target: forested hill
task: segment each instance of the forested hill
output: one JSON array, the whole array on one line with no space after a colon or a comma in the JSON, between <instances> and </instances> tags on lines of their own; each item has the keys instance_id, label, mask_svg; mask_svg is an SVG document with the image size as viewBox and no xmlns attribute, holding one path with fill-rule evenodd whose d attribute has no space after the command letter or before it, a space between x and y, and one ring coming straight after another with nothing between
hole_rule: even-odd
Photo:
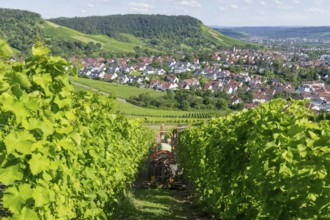
<instances>
[{"instance_id":1,"label":"forested hill","mask_svg":"<svg viewBox=\"0 0 330 220\"><path fill-rule=\"evenodd\" d=\"M5 39L10 46L24 53L26 53L31 50L32 45L36 40L39 36L40 30L39 25L43 20L39 14L27 11L18 10L10 9L4 9L0 8L0 38Z\"/></svg>"},{"instance_id":2,"label":"forested hill","mask_svg":"<svg viewBox=\"0 0 330 220\"><path fill-rule=\"evenodd\" d=\"M234 46L238 47L240 46L244 47L250 45L226 36L202 24L202 22L195 18L186 16L144 15L122 15L98 16L79 18L61 18L46 20L42 19L40 15L36 13L27 11L10 9L0 9L0 39L6 40L16 53L24 56L30 52L33 44L39 40L44 41L51 50L53 55L59 55L64 57L81 56L101 56L105 57L114 56L123 56L134 53L142 55L163 54L167 54L178 51L195 51L216 49L220 47L227 48Z\"/></svg>"},{"instance_id":3,"label":"forested hill","mask_svg":"<svg viewBox=\"0 0 330 220\"><path fill-rule=\"evenodd\" d=\"M94 16L88 17L62 18L50 19L51 22L74 29L87 34L103 34L116 39L124 41L127 40L125 34L132 35L135 37L141 38L151 46L157 49L179 48L180 47L191 49L199 49L207 47L209 48L223 46L237 46L246 45L246 44L231 38L229 38L203 25L201 21L195 18L188 16L177 16L155 15L128 14L130 15Z\"/></svg>"},{"instance_id":4,"label":"forested hill","mask_svg":"<svg viewBox=\"0 0 330 220\"><path fill-rule=\"evenodd\" d=\"M117 37L119 34L124 33L131 34L137 37L145 38L162 37L160 38L178 37L182 38L189 37L196 37L200 36L202 22L192 17L186 16L176 16L154 15L148 15L130 14L128 15L120 15L100 16L65 18L50 19L51 22L74 29L87 34L104 34L110 37Z\"/></svg>"}]
</instances>

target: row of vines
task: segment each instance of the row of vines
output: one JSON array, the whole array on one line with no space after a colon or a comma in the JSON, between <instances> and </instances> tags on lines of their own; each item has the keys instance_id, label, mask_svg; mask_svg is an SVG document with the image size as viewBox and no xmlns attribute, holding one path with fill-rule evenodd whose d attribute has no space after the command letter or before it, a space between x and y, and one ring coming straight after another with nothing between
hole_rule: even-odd
<instances>
[{"instance_id":1,"label":"row of vines","mask_svg":"<svg viewBox=\"0 0 330 220\"><path fill-rule=\"evenodd\" d=\"M133 180L139 164L147 152L153 138L150 132L141 127L140 123L136 121L130 121L114 113L113 109L107 98L85 93L74 93L67 74L74 71L64 59L47 56L48 50L42 46L34 46L33 51L33 56L24 62L10 63L0 60L0 183L6 186L2 199L3 208L7 209L8 218L15 219L106 219L110 218L121 194Z\"/></svg>"},{"instance_id":2,"label":"row of vines","mask_svg":"<svg viewBox=\"0 0 330 220\"><path fill-rule=\"evenodd\" d=\"M305 107L305 101L287 101L276 99L255 109L229 115L225 117L214 119L209 123L194 127L181 133L180 139L179 158L185 174L194 184L200 200L204 202L210 211L214 213L221 219L318 219L330 219L330 121L326 120L315 122L313 113Z\"/></svg>"}]
</instances>

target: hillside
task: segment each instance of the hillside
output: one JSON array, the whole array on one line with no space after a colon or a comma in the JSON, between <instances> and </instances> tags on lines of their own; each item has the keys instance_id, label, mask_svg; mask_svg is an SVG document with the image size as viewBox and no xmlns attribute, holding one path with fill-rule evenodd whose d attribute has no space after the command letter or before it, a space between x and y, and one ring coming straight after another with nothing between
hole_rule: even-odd
<instances>
[{"instance_id":1,"label":"hillside","mask_svg":"<svg viewBox=\"0 0 330 220\"><path fill-rule=\"evenodd\" d=\"M112 15L108 16L99 16L83 17L50 19L51 22L77 30L86 34L103 34L121 41L128 41L126 34L133 36L142 40L147 43L150 47L156 48L160 50L173 49L198 49L225 46L229 47L235 45L245 46L246 44L218 33L207 27L198 19L188 16L176 16L154 15Z\"/></svg>"},{"instance_id":2,"label":"hillside","mask_svg":"<svg viewBox=\"0 0 330 220\"><path fill-rule=\"evenodd\" d=\"M30 49L35 42L42 40L50 47L53 55L59 55L64 57L81 56L109 56L120 53L123 56L128 53L149 54L168 54L169 52L181 50L208 50L221 47L224 48L235 46L248 46L251 44L243 43L233 38L228 37L202 24L202 22L195 18L186 16L144 15L122 15L100 16L77 18L61 18L46 20L42 19L40 15L36 13L27 11L10 9L0 9L0 39L4 39L19 54L26 55L30 53Z\"/></svg>"},{"instance_id":3,"label":"hillside","mask_svg":"<svg viewBox=\"0 0 330 220\"><path fill-rule=\"evenodd\" d=\"M51 48L52 54L67 57L80 55L95 56L103 54L120 53L134 53L137 47L143 51L147 50L151 52L158 52L145 44L146 43L132 35L126 34L121 35L127 40L122 41L100 34L96 34L94 35L82 33L78 31L52 23L41 18L39 14L23 10L9 9L4 9L0 9L0 39L5 39L18 55L27 55L29 54L34 43L39 40L45 41L47 45Z\"/></svg>"},{"instance_id":4,"label":"hillside","mask_svg":"<svg viewBox=\"0 0 330 220\"><path fill-rule=\"evenodd\" d=\"M126 42L120 41L105 35L99 34L91 35L93 34L86 34L70 28L63 26L58 25L49 21L45 21L41 26L41 30L42 30L45 36L49 41L53 41L55 39L62 42L80 42L84 44L92 43L96 45L100 45L99 47L104 50L112 52L134 52L134 47L141 46L152 51L153 49L146 46L143 41L131 35L126 35L127 39L130 39Z\"/></svg>"}]
</instances>

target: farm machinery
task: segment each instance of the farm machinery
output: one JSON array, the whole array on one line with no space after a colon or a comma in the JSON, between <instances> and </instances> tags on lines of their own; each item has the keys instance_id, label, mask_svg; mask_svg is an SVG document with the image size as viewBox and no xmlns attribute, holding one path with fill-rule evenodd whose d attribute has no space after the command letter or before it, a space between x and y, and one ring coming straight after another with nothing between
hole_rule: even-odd
<instances>
[{"instance_id":1,"label":"farm machinery","mask_svg":"<svg viewBox=\"0 0 330 220\"><path fill-rule=\"evenodd\" d=\"M149 180L154 184L161 184L166 186L170 186L172 187L178 183L178 176L180 173L177 162L177 152L179 132L187 128L187 126L177 127L170 131L166 131L164 125L162 125L158 134L156 143L151 150L150 157L149 155L148 174Z\"/></svg>"}]
</instances>

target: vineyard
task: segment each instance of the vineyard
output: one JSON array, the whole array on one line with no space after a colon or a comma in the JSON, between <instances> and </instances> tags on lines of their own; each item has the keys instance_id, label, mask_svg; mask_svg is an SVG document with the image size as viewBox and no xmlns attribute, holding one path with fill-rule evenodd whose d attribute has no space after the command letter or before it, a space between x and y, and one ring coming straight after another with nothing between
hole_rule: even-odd
<instances>
[{"instance_id":1,"label":"vineyard","mask_svg":"<svg viewBox=\"0 0 330 220\"><path fill-rule=\"evenodd\" d=\"M125 115L130 118L143 118L145 123L157 124L161 123L180 124L188 124L201 122L205 122L209 120L213 117L219 117L227 113L223 111L214 111L204 110L194 112L175 110L148 109L136 106L129 103L116 100L114 103L114 109L121 112Z\"/></svg>"},{"instance_id":2,"label":"vineyard","mask_svg":"<svg viewBox=\"0 0 330 220\"><path fill-rule=\"evenodd\" d=\"M153 138L149 130L144 129L137 120L129 120L115 113L108 97L81 92L74 93L67 74L74 73L73 69L65 70L69 64L61 58L47 56L48 49L40 45L32 49L33 56L23 63L0 61L0 179L0 183L5 185L1 206L8 211L0 211L1 219L8 217L12 219L109 219L116 208L124 190L134 181L138 166L145 156Z\"/></svg>"},{"instance_id":3,"label":"vineyard","mask_svg":"<svg viewBox=\"0 0 330 220\"><path fill-rule=\"evenodd\" d=\"M305 107L305 101L299 101L289 102L278 99L252 110L237 113L213 120L207 124L194 127L181 133L178 157L186 175L190 181L194 183L197 192L201 201L205 203L209 211L216 214L220 219L330 219L330 124L329 120L315 121L315 117L311 111Z\"/></svg>"},{"instance_id":4,"label":"vineyard","mask_svg":"<svg viewBox=\"0 0 330 220\"><path fill-rule=\"evenodd\" d=\"M316 117L306 106L306 101L285 101L281 99L273 100L254 109L246 110L221 117L223 113L212 111L200 111L192 112L159 110L140 108L108 96L91 93L73 87L68 74L76 75L76 70L61 58L48 56L48 49L41 45L33 46L32 57L21 62L0 61L0 219L111 219L116 215L131 219L143 219L157 209L156 219L176 219L194 218L198 215L192 211L197 207L181 204L189 197L184 194L180 196L157 189L151 190L138 189L136 196L131 198L134 206L129 210L123 210L123 198L135 179L140 164L146 159L154 137L151 131L143 127L141 118L147 123L186 123L207 122L178 131L179 142L177 146L179 165L185 177L189 180L198 196L198 204L203 204L207 213L215 214L218 219L330 219L330 121Z\"/></svg>"},{"instance_id":5,"label":"vineyard","mask_svg":"<svg viewBox=\"0 0 330 220\"><path fill-rule=\"evenodd\" d=\"M118 99L114 101L114 110L120 112L129 118L142 118L146 124L158 124L162 123L171 124L189 124L201 122L205 122L209 120L213 117L219 117L229 113L225 111L213 110L185 111L177 110L172 110L152 109L136 106L125 101L121 99L119 101ZM102 94L109 94L113 95L113 91L119 94L127 94L119 96L120 98L126 97L130 94L134 93L139 95L147 90L134 87L127 86L89 79L79 78L70 77L70 80L75 84L73 84L76 91L91 91L98 92ZM162 93L151 90L153 95L163 94ZM132 90L124 92L125 89ZM76 83L82 83L81 85Z\"/></svg>"}]
</instances>

